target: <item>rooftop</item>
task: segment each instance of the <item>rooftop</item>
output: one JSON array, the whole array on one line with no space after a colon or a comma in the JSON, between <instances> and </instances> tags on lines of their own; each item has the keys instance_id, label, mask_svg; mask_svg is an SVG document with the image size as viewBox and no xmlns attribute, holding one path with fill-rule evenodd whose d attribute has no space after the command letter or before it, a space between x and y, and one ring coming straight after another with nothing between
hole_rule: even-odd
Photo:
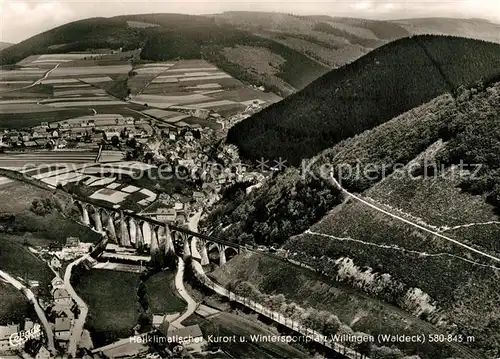
<instances>
[{"instance_id":1,"label":"rooftop","mask_svg":"<svg viewBox=\"0 0 500 359\"><path fill-rule=\"evenodd\" d=\"M161 325L159 324L163 323L164 319L165 316L163 315L153 315L152 321L152 325Z\"/></svg>"},{"instance_id":2,"label":"rooftop","mask_svg":"<svg viewBox=\"0 0 500 359\"><path fill-rule=\"evenodd\" d=\"M57 288L56 290L55 288L53 295L54 299L71 298L69 294L66 289L62 288Z\"/></svg>"},{"instance_id":3,"label":"rooftop","mask_svg":"<svg viewBox=\"0 0 500 359\"><path fill-rule=\"evenodd\" d=\"M70 318L64 317L57 317L55 321L55 330L56 332L61 331L69 331L71 328L71 322Z\"/></svg>"},{"instance_id":4,"label":"rooftop","mask_svg":"<svg viewBox=\"0 0 500 359\"><path fill-rule=\"evenodd\" d=\"M175 329L168 331L167 336L170 337L175 337L175 336L184 338L186 337L190 337L194 338L198 337L203 336L203 334L200 327L196 324L197 325L193 325L182 328Z\"/></svg>"}]
</instances>

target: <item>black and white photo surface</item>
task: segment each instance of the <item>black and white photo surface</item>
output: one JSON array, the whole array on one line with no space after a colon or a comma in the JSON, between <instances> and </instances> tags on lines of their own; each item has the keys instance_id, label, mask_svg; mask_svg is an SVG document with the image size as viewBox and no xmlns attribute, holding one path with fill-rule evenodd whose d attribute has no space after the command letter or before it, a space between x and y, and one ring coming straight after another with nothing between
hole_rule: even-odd
<instances>
[{"instance_id":1,"label":"black and white photo surface","mask_svg":"<svg viewBox=\"0 0 500 359\"><path fill-rule=\"evenodd\" d=\"M500 359L500 2L496 0L404 1L375 0L325 1L140 1L4 0L0 9L0 359L167 359Z\"/></svg>"}]
</instances>

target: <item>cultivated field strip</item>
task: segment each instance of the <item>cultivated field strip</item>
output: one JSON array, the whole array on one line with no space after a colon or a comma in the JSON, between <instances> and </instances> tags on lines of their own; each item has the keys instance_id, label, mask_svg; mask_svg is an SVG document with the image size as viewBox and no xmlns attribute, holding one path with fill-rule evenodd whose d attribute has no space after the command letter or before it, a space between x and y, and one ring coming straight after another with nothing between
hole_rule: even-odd
<instances>
[{"instance_id":1,"label":"cultivated field strip","mask_svg":"<svg viewBox=\"0 0 500 359\"><path fill-rule=\"evenodd\" d=\"M51 74L50 78L65 77L77 77L95 75L105 76L114 75L126 74L133 68L129 65L109 65L107 66L100 66L78 67L60 67L54 70Z\"/></svg>"},{"instance_id":2,"label":"cultivated field strip","mask_svg":"<svg viewBox=\"0 0 500 359\"><path fill-rule=\"evenodd\" d=\"M97 152L92 152L76 151L72 152L66 151L62 152L37 152L13 154L0 154L0 168L12 167L21 168L38 167L46 165L59 164L66 164L81 163L94 162Z\"/></svg>"},{"instance_id":3,"label":"cultivated field strip","mask_svg":"<svg viewBox=\"0 0 500 359\"><path fill-rule=\"evenodd\" d=\"M9 183L13 182L14 181L10 179L5 177L0 177L0 186L2 186Z\"/></svg>"},{"instance_id":4,"label":"cultivated field strip","mask_svg":"<svg viewBox=\"0 0 500 359\"><path fill-rule=\"evenodd\" d=\"M169 69L164 66L153 67L151 63L149 67L143 65L133 70L138 74L129 79L139 84L138 76L145 78L149 75L150 80L140 92L132 91L139 94L132 97L130 102L160 109L174 108L179 110L182 105L184 110L191 110L204 109L224 112L223 115L230 115L243 110L248 106L278 102L279 97L247 86L211 64L203 60L183 60L173 64ZM150 76L157 72L157 77Z\"/></svg>"}]
</instances>

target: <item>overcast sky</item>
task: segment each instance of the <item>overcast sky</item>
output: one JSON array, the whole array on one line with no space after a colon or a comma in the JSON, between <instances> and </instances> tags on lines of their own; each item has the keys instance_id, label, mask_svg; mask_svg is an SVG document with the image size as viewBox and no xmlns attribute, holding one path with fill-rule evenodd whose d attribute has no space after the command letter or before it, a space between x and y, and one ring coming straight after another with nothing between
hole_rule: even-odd
<instances>
[{"instance_id":1,"label":"overcast sky","mask_svg":"<svg viewBox=\"0 0 500 359\"><path fill-rule=\"evenodd\" d=\"M107 17L123 14L162 12L196 14L207 14L233 10L290 12L297 14L314 14L382 19L421 17L450 17L483 18L500 23L500 0L446 0L442 1L430 0L377 0L283 1L279 2L266 0L237 1L221 0L186 0L182 1L156 0L131 1L127 0L78 1L74 0L65 1L47 0L0 0L0 41L9 42L19 42L41 32L74 20L99 16Z\"/></svg>"}]
</instances>

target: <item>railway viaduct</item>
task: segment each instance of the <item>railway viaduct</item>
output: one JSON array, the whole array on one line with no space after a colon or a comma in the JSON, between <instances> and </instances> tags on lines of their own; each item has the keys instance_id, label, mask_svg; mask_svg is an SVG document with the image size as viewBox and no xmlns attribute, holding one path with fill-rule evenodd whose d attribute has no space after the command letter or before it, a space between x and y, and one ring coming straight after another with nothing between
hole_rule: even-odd
<instances>
[{"instance_id":1,"label":"railway viaduct","mask_svg":"<svg viewBox=\"0 0 500 359\"><path fill-rule=\"evenodd\" d=\"M186 228L179 226L165 223L127 211L96 205L77 198L73 197L73 204L79 209L82 223L100 232L106 232L110 240L122 246L148 249L152 255L161 252L174 252L178 254L191 255L200 259L203 266L209 264L209 251L216 250L219 254L219 264L222 265L226 263L227 254L231 251L235 254L240 253L242 246L237 244L216 239L199 233L193 232ZM191 240L196 237L196 241Z\"/></svg>"}]
</instances>

